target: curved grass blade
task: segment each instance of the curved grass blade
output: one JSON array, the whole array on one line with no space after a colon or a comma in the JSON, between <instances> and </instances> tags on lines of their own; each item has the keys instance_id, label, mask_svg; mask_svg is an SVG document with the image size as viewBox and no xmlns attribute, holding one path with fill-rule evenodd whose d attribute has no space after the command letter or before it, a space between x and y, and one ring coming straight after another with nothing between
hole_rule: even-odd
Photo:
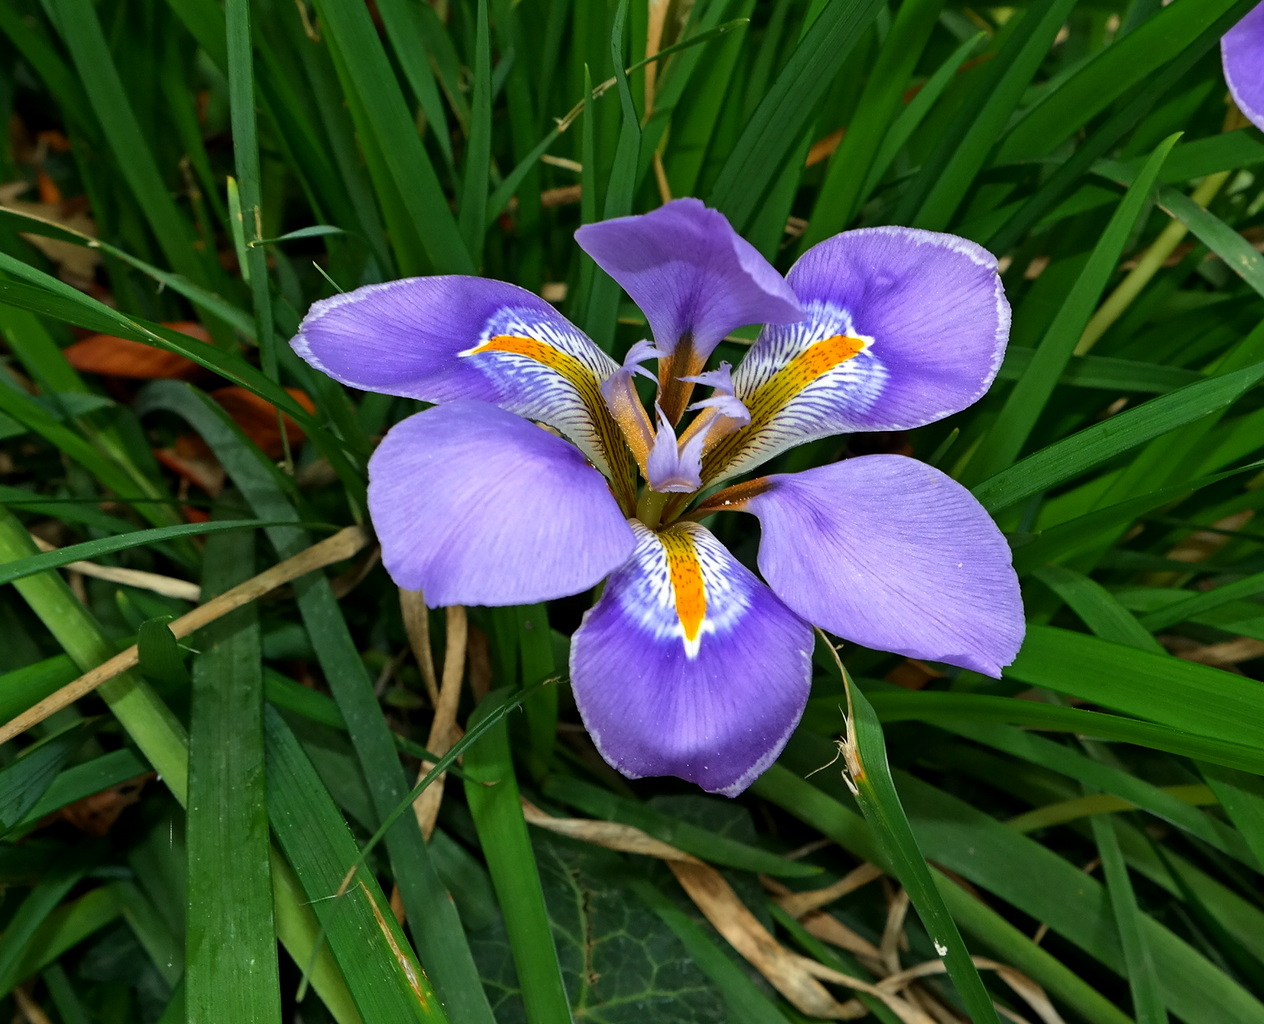
<instances>
[{"instance_id":1,"label":"curved grass blade","mask_svg":"<svg viewBox=\"0 0 1264 1024\"><path fill-rule=\"evenodd\" d=\"M858 805L899 881L905 887L973 1022L977 1024L999 1024L999 1017L954 921L945 904L903 810L889 767L881 725L877 716L863 694L853 685L835 650L831 647L848 693L847 738L839 743Z\"/></svg>"},{"instance_id":2,"label":"curved grass blade","mask_svg":"<svg viewBox=\"0 0 1264 1024\"><path fill-rule=\"evenodd\" d=\"M1005 670L1006 677L1103 705L1192 734L1258 748L1260 735L1258 723L1264 718L1264 693L1259 685L1243 677L1166 655L1153 654L1065 630L1033 624L1028 627L1027 639L1014 664Z\"/></svg>"},{"instance_id":3,"label":"curved grass blade","mask_svg":"<svg viewBox=\"0 0 1264 1024\"><path fill-rule=\"evenodd\" d=\"M986 71L986 80L970 93L929 159L923 164L894 215L894 222L932 230L946 229L984 166L994 145L1031 81L1077 0L1050 0L1042 5L1029 7Z\"/></svg>"},{"instance_id":4,"label":"curved grass blade","mask_svg":"<svg viewBox=\"0 0 1264 1024\"><path fill-rule=\"evenodd\" d=\"M375 878L365 874L351 890L337 897L343 865L355 859L356 846L346 824L298 742L276 711L265 709L268 813L277 837L315 911L365 1020L438 1024L449 1020L402 932Z\"/></svg>"},{"instance_id":5,"label":"curved grass blade","mask_svg":"<svg viewBox=\"0 0 1264 1024\"><path fill-rule=\"evenodd\" d=\"M1104 47L1024 114L999 146L994 162L1004 164L1046 154L1137 84L1176 56L1233 5L1237 0L1207 0L1198 4L1172 4L1163 6L1152 16L1110 46Z\"/></svg>"},{"instance_id":6,"label":"curved grass blade","mask_svg":"<svg viewBox=\"0 0 1264 1024\"><path fill-rule=\"evenodd\" d=\"M1079 708L977 694L928 692L872 692L867 697L883 722L903 721L1004 723L1031 729L1063 731L1115 742L1123 742L1185 756L1257 774L1264 774L1264 752L1256 745L1247 745L1191 734L1182 729ZM818 705L809 705L809 715L815 720L817 714L837 717L837 707L827 700Z\"/></svg>"},{"instance_id":7,"label":"curved grass blade","mask_svg":"<svg viewBox=\"0 0 1264 1024\"><path fill-rule=\"evenodd\" d=\"M1017 458L1045 408L1120 261L1121 254L1144 211L1163 163L1181 136L1174 134L1165 139L1152 153L1141 172L1137 175L1100 235L1089 258L1041 340L1024 375L1015 383L987 436L970 463L963 482L967 484L993 476Z\"/></svg>"},{"instance_id":8,"label":"curved grass blade","mask_svg":"<svg viewBox=\"0 0 1264 1024\"><path fill-rule=\"evenodd\" d=\"M1018 968L1093 1024L1135 1024L1077 973L1030 939L975 896L946 878L938 888L954 919L1003 960ZM863 817L778 763L768 770L753 786L754 791L836 842L859 858L888 868L887 860Z\"/></svg>"}]
</instances>

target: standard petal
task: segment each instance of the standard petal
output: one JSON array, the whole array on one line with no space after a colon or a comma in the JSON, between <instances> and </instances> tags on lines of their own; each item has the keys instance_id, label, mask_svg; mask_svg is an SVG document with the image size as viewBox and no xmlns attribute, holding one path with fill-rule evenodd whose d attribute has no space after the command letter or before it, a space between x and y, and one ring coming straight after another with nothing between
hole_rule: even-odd
<instances>
[{"instance_id":1,"label":"standard petal","mask_svg":"<svg viewBox=\"0 0 1264 1024\"><path fill-rule=\"evenodd\" d=\"M786 276L808 314L802 323L767 328L733 375L737 394L751 411L752 424L716 447L703 471L710 483L749 469L791 446L841 432L910 429L964 409L984 394L1000 366L1008 337L1010 314L993 255L975 244L952 235L898 227L881 227L844 232L811 248Z\"/></svg>"},{"instance_id":2,"label":"standard petal","mask_svg":"<svg viewBox=\"0 0 1264 1024\"><path fill-rule=\"evenodd\" d=\"M577 593L595 585L630 556L636 541L605 480L572 445L528 421L484 402L459 401L440 405L405 419L388 433L370 461L368 499L385 566L400 588L422 590L429 605L506 605L537 602Z\"/></svg>"},{"instance_id":3,"label":"standard petal","mask_svg":"<svg viewBox=\"0 0 1264 1024\"><path fill-rule=\"evenodd\" d=\"M955 665L995 676L1015 658L1026 630L1020 592L1007 541L980 504L965 488L934 468L902 455L863 456L794 474L770 476L739 506L759 517L763 534L758 557L760 571L778 596L799 615L844 638L872 648Z\"/></svg>"},{"instance_id":4,"label":"standard petal","mask_svg":"<svg viewBox=\"0 0 1264 1024\"><path fill-rule=\"evenodd\" d=\"M1259 4L1221 38L1222 58L1225 78L1234 100L1247 119L1264 132L1264 4Z\"/></svg>"},{"instance_id":5,"label":"standard petal","mask_svg":"<svg viewBox=\"0 0 1264 1024\"><path fill-rule=\"evenodd\" d=\"M617 368L615 363L543 299L519 287L502 282L464 276L434 276L372 285L314 303L291 344L301 357L336 380L361 389L440 403L467 398L490 402L518 415L545 422L566 434L608 475L628 477L626 451L600 393L600 384Z\"/></svg>"},{"instance_id":6,"label":"standard petal","mask_svg":"<svg viewBox=\"0 0 1264 1024\"><path fill-rule=\"evenodd\" d=\"M572 642L571 673L576 700L585 723L604 759L629 778L674 774L707 790L734 796L746 787L776 759L798 721L809 692L813 632L703 527L687 522L657 534L633 521L638 544L631 560L609 578L601 600L587 613Z\"/></svg>"},{"instance_id":7,"label":"standard petal","mask_svg":"<svg viewBox=\"0 0 1264 1024\"><path fill-rule=\"evenodd\" d=\"M762 255L735 232L725 217L696 199L678 199L647 214L614 219L583 226L575 233L579 245L622 287L646 315L658 348L670 354L685 335L690 335L693 351L703 360L733 329L753 323L789 323L804 316L792 290Z\"/></svg>"}]
</instances>

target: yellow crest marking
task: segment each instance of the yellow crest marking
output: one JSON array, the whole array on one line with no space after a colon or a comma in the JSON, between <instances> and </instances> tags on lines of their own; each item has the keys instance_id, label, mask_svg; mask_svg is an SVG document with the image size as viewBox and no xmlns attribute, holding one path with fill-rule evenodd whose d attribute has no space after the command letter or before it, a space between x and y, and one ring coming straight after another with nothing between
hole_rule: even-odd
<instances>
[{"instance_id":1,"label":"yellow crest marking","mask_svg":"<svg viewBox=\"0 0 1264 1024\"><path fill-rule=\"evenodd\" d=\"M658 535L665 551L669 573L673 589L677 616L682 626L686 653L689 658L696 657L700 646L700 635L707 608L706 590L701 566L693 538L688 530L667 530Z\"/></svg>"},{"instance_id":2,"label":"yellow crest marking","mask_svg":"<svg viewBox=\"0 0 1264 1024\"><path fill-rule=\"evenodd\" d=\"M751 419L749 424L720 441L704 460L703 480L713 479L738 457L749 439L756 435L802 391L835 368L865 350L870 344L869 340L842 335L835 335L816 342L793 358L757 389L746 403Z\"/></svg>"},{"instance_id":3,"label":"yellow crest marking","mask_svg":"<svg viewBox=\"0 0 1264 1024\"><path fill-rule=\"evenodd\" d=\"M495 335L483 344L459 353L463 358L490 352L500 352L524 357L555 371L573 386L588 411L596 432L596 439L610 471L623 492L630 493L634 490L633 471L624 453L626 446L601 394L601 382L591 368L571 354L535 338L512 335Z\"/></svg>"}]
</instances>

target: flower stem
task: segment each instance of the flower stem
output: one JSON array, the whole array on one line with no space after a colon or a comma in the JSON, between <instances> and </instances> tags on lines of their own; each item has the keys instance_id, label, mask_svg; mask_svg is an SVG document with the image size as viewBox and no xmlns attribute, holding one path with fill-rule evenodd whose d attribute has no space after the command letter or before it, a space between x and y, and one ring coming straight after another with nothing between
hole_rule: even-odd
<instances>
[{"instance_id":1,"label":"flower stem","mask_svg":"<svg viewBox=\"0 0 1264 1024\"><path fill-rule=\"evenodd\" d=\"M659 526L663 511L672 496L671 494L654 491L647 487L643 492L637 505L636 516L648 529L655 529Z\"/></svg>"}]
</instances>

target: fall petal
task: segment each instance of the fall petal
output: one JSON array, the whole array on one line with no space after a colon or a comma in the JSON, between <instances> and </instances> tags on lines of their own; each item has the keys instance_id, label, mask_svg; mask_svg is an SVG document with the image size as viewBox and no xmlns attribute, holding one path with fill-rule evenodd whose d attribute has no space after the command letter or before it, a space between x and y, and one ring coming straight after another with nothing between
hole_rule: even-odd
<instances>
[{"instance_id":1,"label":"fall petal","mask_svg":"<svg viewBox=\"0 0 1264 1024\"><path fill-rule=\"evenodd\" d=\"M526 420L484 402L455 401L418 413L392 428L369 462L369 506L386 568L399 587L422 590L431 607L455 604L502 605L537 602L577 593L595 585L630 556L636 541L606 482L574 446Z\"/></svg>"},{"instance_id":2,"label":"fall petal","mask_svg":"<svg viewBox=\"0 0 1264 1024\"><path fill-rule=\"evenodd\" d=\"M637 544L632 558L609 579L599 602L586 615L572 642L571 673L577 704L602 757L628 777L673 775L696 783L708 791L737 795L775 760L798 721L809 694L813 632L704 528L687 522L657 534L634 522Z\"/></svg>"},{"instance_id":3,"label":"fall petal","mask_svg":"<svg viewBox=\"0 0 1264 1024\"><path fill-rule=\"evenodd\" d=\"M747 499L743 506L761 520L762 538L758 559L760 571L778 596L799 615L844 638L880 650L952 664L995 676L1014 659L1024 636L1025 624L1020 592L1006 540L981 505L965 488L934 468L900 455L876 455L856 458L794 474L769 476L761 493Z\"/></svg>"},{"instance_id":4,"label":"fall petal","mask_svg":"<svg viewBox=\"0 0 1264 1024\"><path fill-rule=\"evenodd\" d=\"M330 376L355 388L440 403L469 398L491 403L520 416L548 423L571 438L599 468L610 475L626 474L627 454L599 391L601 385L617 365L543 299L519 287L502 282L464 276L434 276L372 285L314 303L291 344L301 357Z\"/></svg>"}]
</instances>

